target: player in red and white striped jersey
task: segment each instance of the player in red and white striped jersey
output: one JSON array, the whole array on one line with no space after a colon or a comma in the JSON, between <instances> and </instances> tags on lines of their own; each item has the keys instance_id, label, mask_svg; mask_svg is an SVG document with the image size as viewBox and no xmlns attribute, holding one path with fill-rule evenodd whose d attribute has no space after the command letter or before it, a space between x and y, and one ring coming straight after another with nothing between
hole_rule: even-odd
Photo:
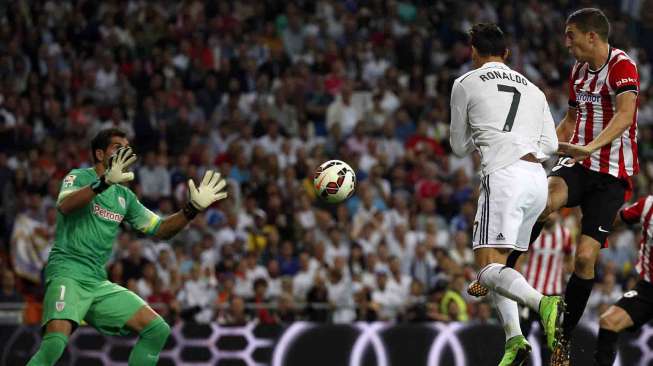
<instances>
[{"instance_id":1,"label":"player in red and white striped jersey","mask_svg":"<svg viewBox=\"0 0 653 366\"><path fill-rule=\"evenodd\" d=\"M544 229L538 238L531 245L528 253L528 257L525 261L522 272L529 283L538 291L546 295L559 295L562 291L562 280L564 267L567 260L570 259L573 252L572 239L569 230L562 225L558 220L549 220Z\"/></svg>"},{"instance_id":2,"label":"player in red and white striped jersey","mask_svg":"<svg viewBox=\"0 0 653 366\"><path fill-rule=\"evenodd\" d=\"M634 101L639 88L639 78L635 62L622 50L609 46L607 61L599 70L593 71L588 63L576 62L572 70L569 86L569 106L577 108L576 124L570 143L574 145L590 145L601 132L606 129L617 112L617 96L629 92L628 96ZM606 173L618 178L627 180L639 171L636 136L637 132L637 111L634 107L631 119L623 120L628 123L626 129L614 139L592 152L589 157L579 162L584 167L600 173ZM583 154L590 151L584 150ZM577 157L582 158L582 154Z\"/></svg>"},{"instance_id":3,"label":"player in red and white striped jersey","mask_svg":"<svg viewBox=\"0 0 653 366\"><path fill-rule=\"evenodd\" d=\"M630 177L638 173L637 144L637 104L639 88L639 78L636 65L626 53L611 46L608 42L610 27L608 19L599 9L587 8L572 13L567 19L565 31L565 44L577 61L571 72L569 80L569 109L556 130L561 158L550 174L547 206L532 231L531 242L537 238L549 214L563 207L580 206L582 211L581 234L575 253L574 270L565 290L565 301L567 305L563 323L563 335L554 353L553 364L568 365L570 335L583 314L594 283L594 270L599 251L611 230L615 215L624 202L626 195L630 190Z\"/></svg>"},{"instance_id":4,"label":"player in red and white striped jersey","mask_svg":"<svg viewBox=\"0 0 653 366\"><path fill-rule=\"evenodd\" d=\"M633 224L640 223L642 226L642 238L640 244L639 256L636 268L640 276L640 279L649 282L653 282L653 226L651 222L653 214L653 196L649 196L641 198L634 204L620 211L620 219L627 224Z\"/></svg>"},{"instance_id":5,"label":"player in red and white striped jersey","mask_svg":"<svg viewBox=\"0 0 653 366\"><path fill-rule=\"evenodd\" d=\"M619 332L627 329L636 330L649 321L653 319L653 264L653 194L639 199L635 204L621 210L618 219L627 224L641 224L642 230L642 238L640 242L639 256L636 267L641 279L636 285L634 290L625 293L621 299L602 314L600 320L600 328L597 343L596 364L600 366L613 365L616 355L616 346Z\"/></svg>"}]
</instances>

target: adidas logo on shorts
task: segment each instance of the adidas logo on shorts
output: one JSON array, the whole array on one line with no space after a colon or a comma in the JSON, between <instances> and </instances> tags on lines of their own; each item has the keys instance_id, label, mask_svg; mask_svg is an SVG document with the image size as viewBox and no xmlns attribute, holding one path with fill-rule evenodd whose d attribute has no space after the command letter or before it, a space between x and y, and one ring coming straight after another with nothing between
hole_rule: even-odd
<instances>
[{"instance_id":1,"label":"adidas logo on shorts","mask_svg":"<svg viewBox=\"0 0 653 366\"><path fill-rule=\"evenodd\" d=\"M496 238L496 240L501 241L505 240L505 238L502 233L499 233Z\"/></svg>"}]
</instances>

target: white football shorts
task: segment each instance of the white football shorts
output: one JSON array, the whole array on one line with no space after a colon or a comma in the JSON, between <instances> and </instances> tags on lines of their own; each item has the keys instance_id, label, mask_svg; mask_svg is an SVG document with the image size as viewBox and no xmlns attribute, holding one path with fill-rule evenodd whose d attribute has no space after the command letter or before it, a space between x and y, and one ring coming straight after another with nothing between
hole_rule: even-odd
<instances>
[{"instance_id":1,"label":"white football shorts","mask_svg":"<svg viewBox=\"0 0 653 366\"><path fill-rule=\"evenodd\" d=\"M481 178L480 195L473 230L473 249L488 247L511 249L522 251L528 250L532 228L545 207L547 202L548 188L546 172L541 164L519 160L518 161Z\"/></svg>"}]
</instances>

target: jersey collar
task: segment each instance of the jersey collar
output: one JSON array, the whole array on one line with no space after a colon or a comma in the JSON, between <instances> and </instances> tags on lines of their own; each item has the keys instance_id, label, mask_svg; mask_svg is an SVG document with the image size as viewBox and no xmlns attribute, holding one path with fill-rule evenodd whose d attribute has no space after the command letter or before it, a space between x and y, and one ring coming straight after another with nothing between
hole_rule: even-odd
<instances>
[{"instance_id":1,"label":"jersey collar","mask_svg":"<svg viewBox=\"0 0 653 366\"><path fill-rule=\"evenodd\" d=\"M588 64L588 72L592 74L595 74L601 72L609 62L611 58L613 48L612 50L612 48L610 44L609 46L609 50L607 58L603 65L597 70L595 71L590 68L589 63Z\"/></svg>"},{"instance_id":2,"label":"jersey collar","mask_svg":"<svg viewBox=\"0 0 653 366\"><path fill-rule=\"evenodd\" d=\"M485 63L480 67L481 69L486 68L495 67L499 67L503 68L508 69L508 67L505 63L493 61L494 62L487 62Z\"/></svg>"}]
</instances>

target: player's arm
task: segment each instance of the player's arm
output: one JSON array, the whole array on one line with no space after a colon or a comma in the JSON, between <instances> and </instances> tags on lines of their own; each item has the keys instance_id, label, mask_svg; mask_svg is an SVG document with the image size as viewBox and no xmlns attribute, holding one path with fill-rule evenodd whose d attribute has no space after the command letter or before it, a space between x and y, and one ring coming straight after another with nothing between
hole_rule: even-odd
<instances>
[{"instance_id":1,"label":"player's arm","mask_svg":"<svg viewBox=\"0 0 653 366\"><path fill-rule=\"evenodd\" d=\"M161 223L158 229L153 235L160 239L168 239L173 237L187 225L190 221L188 217L184 215L182 211L179 211L161 220Z\"/></svg>"},{"instance_id":2,"label":"player's arm","mask_svg":"<svg viewBox=\"0 0 653 366\"><path fill-rule=\"evenodd\" d=\"M634 115L636 110L637 94L630 92L619 94L616 98L616 112L615 114L607 126L592 142L585 146L587 150L587 155L588 155L608 144L620 136L632 125Z\"/></svg>"},{"instance_id":3,"label":"player's arm","mask_svg":"<svg viewBox=\"0 0 653 366\"><path fill-rule=\"evenodd\" d=\"M109 166L104 174L93 181L89 184L87 175L74 171L70 172L64 179L57 201L57 208L62 214L66 215L76 210L85 206L98 194L104 191L112 184L121 183L133 180L135 175L131 172L125 172L126 169L136 161L137 157L128 146L124 148L120 148L109 158Z\"/></svg>"},{"instance_id":4,"label":"player's arm","mask_svg":"<svg viewBox=\"0 0 653 366\"><path fill-rule=\"evenodd\" d=\"M450 136L450 145L455 155L462 156L467 156L474 148L473 143L467 122L468 118L467 111L467 96L463 87L459 82L455 82L452 89L451 98L451 113Z\"/></svg>"},{"instance_id":5,"label":"player's arm","mask_svg":"<svg viewBox=\"0 0 653 366\"><path fill-rule=\"evenodd\" d=\"M568 105L569 107L563 119L559 123L556 132L559 142L570 142L574 133L576 125L577 111L578 103L576 97L576 92L574 86L574 76L579 66L576 62L570 73L568 80Z\"/></svg>"},{"instance_id":6,"label":"player's arm","mask_svg":"<svg viewBox=\"0 0 653 366\"><path fill-rule=\"evenodd\" d=\"M542 93L543 105L543 121L542 132L541 132L538 145L539 151L537 158L543 161L546 160L558 150L558 139L554 123L546 97Z\"/></svg>"},{"instance_id":7,"label":"player's arm","mask_svg":"<svg viewBox=\"0 0 653 366\"><path fill-rule=\"evenodd\" d=\"M80 208L85 206L95 197L97 193L93 191L90 184L86 186L75 190L62 191L59 195L58 199L57 206L58 211L65 215L66 215Z\"/></svg>"},{"instance_id":8,"label":"player's arm","mask_svg":"<svg viewBox=\"0 0 653 366\"><path fill-rule=\"evenodd\" d=\"M614 222L613 227L618 227L618 225L626 224L627 225L633 225L640 222L643 212L647 196L642 198L638 199L635 203L631 205L621 209L616 216Z\"/></svg>"},{"instance_id":9,"label":"player's arm","mask_svg":"<svg viewBox=\"0 0 653 366\"><path fill-rule=\"evenodd\" d=\"M556 133L557 137L560 142L570 142L573 135L575 129L577 109L578 108L570 106L567 111L564 118L561 120L556 129Z\"/></svg>"},{"instance_id":10,"label":"player's arm","mask_svg":"<svg viewBox=\"0 0 653 366\"><path fill-rule=\"evenodd\" d=\"M609 78L608 82L616 94L616 111L609 123L592 142L584 146L576 146L569 144L561 144L560 151L571 156L577 161L582 160L586 158L595 151L609 144L614 140L622 135L633 123L637 107L637 96L639 89L639 79L635 65L629 61L625 60L617 63L610 72Z\"/></svg>"},{"instance_id":11,"label":"player's arm","mask_svg":"<svg viewBox=\"0 0 653 366\"><path fill-rule=\"evenodd\" d=\"M189 195L189 201L183 209L161 220L157 228L153 231L153 235L162 239L167 239L173 237L180 231L200 212L205 210L215 202L223 199L227 197L227 192L225 192L226 182L219 173L208 170L205 174L201 183L198 188L193 181L189 179L188 183Z\"/></svg>"}]
</instances>

